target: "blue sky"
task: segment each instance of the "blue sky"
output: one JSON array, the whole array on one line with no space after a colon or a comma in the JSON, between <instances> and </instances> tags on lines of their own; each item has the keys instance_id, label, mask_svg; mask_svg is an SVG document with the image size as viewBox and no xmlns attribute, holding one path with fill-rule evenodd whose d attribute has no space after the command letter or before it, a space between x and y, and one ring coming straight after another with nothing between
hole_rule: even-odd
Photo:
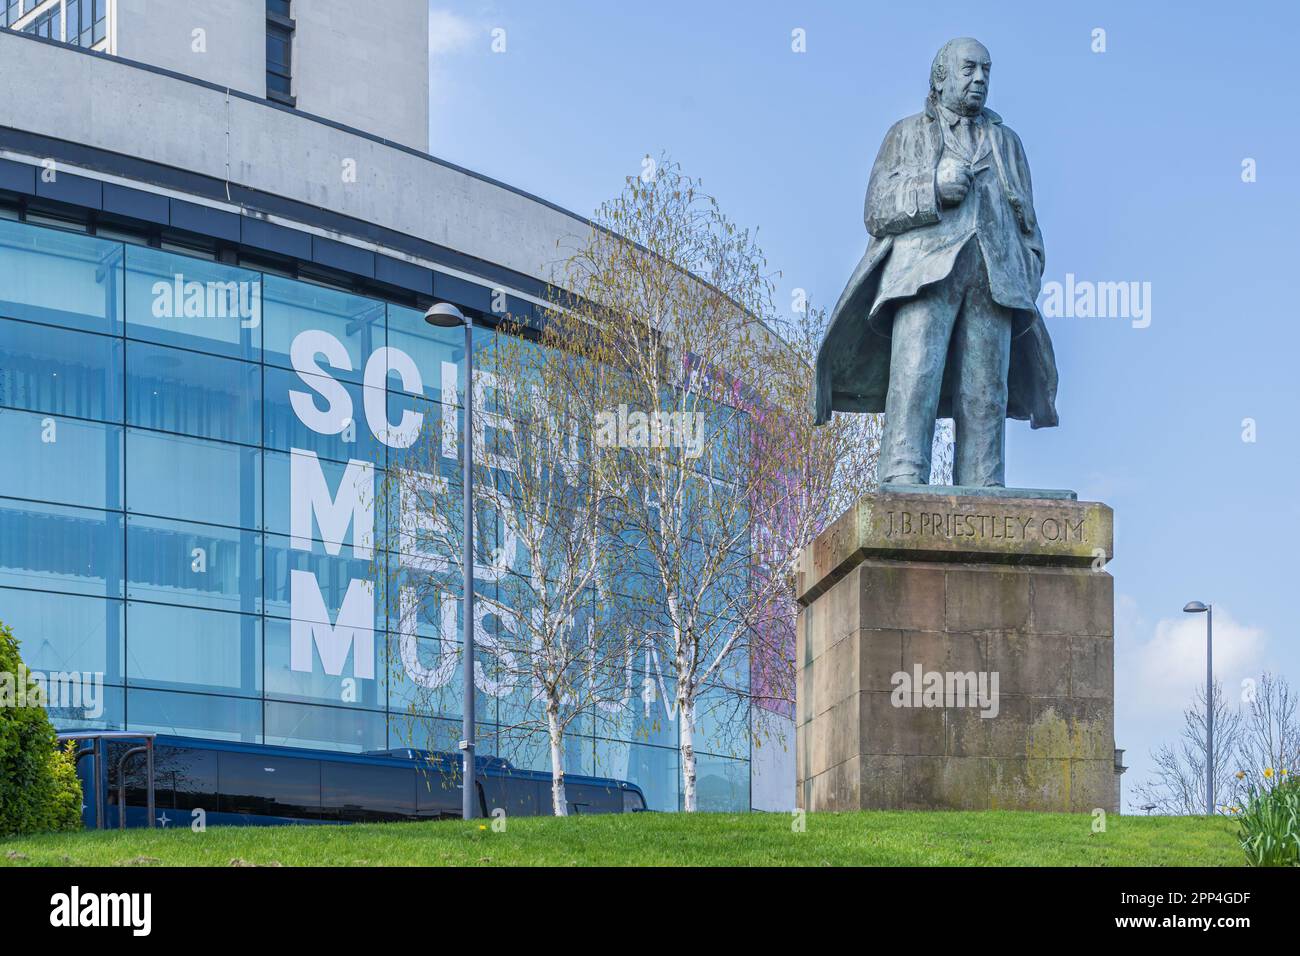
<instances>
[{"instance_id":1,"label":"blue sky","mask_svg":"<svg viewBox=\"0 0 1300 956\"><path fill-rule=\"evenodd\" d=\"M1182 707L1204 673L1204 618L1179 611L1190 598L1215 602L1217 670L1233 693L1241 678L1271 668L1300 684L1300 646L1286 602L1294 582L1292 540L1300 541L1300 498L1292 491L1298 462L1297 281L1300 163L1293 57L1300 12L1294 4L1124 3L789 2L612 4L607 2L435 2L431 3L431 152L586 215L615 192L646 155L665 151L702 180L736 222L756 228L778 280L777 303L788 308L795 287L829 307L866 246L861 207L871 164L888 125L922 108L931 57L947 38L971 34L986 43L993 57L989 103L1021 137L1028 153L1048 259L1044 281L1150 282L1150 326L1119 318L1049 318L1060 374L1060 428L1031 431L1025 422L1008 424L1008 484L1071 489L1116 509L1116 743L1128 749L1127 793L1148 774L1150 749L1178 732ZM805 30L807 53L791 52L791 30ZM1105 29L1106 52L1091 52L1095 28ZM505 53L490 49L495 28L505 30ZM1245 159L1255 160L1256 182L1241 181ZM1243 441L1244 419L1254 420L1255 441Z\"/></svg>"}]
</instances>

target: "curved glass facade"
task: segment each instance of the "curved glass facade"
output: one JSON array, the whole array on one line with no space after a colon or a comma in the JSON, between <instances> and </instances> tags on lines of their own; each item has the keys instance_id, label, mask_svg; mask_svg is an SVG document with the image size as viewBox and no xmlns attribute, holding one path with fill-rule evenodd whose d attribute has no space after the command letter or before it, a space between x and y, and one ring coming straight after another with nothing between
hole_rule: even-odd
<instances>
[{"instance_id":1,"label":"curved glass facade","mask_svg":"<svg viewBox=\"0 0 1300 956\"><path fill-rule=\"evenodd\" d=\"M405 570L398 555L371 555L353 524L296 520L300 474L320 475L331 496L365 464L376 484L394 451L380 436L408 416L455 416L463 388L462 334L430 327L417 310L335 289L146 247L0 219L0 440L9 458L0 468L0 619L14 627L27 665L38 672L100 674L99 713L51 708L59 729L95 726L353 751L409 746L451 749L460 735L460 713L423 714L414 740L408 684L388 679L403 659L396 617L362 592L379 570L395 582ZM651 809L677 809L680 787L671 681L638 664L626 710L596 733L571 735L568 771L629 779L643 788ZM718 688L700 715L697 743L700 809L742 810L750 808L748 703ZM520 704L492 681L490 659L478 688L480 754L496 754L499 729ZM420 631L415 654L423 667L435 668L460 635L452 612L440 634ZM550 758L540 745L500 752L517 764L546 770ZM443 661L449 700L459 699L459 669ZM410 358L420 382L390 369L395 352ZM648 676L663 689L648 705L640 691ZM341 648L347 660L322 660L321 648ZM482 330L475 348L492 350L493 333ZM386 504L378 502L373 520L386 521Z\"/></svg>"}]
</instances>

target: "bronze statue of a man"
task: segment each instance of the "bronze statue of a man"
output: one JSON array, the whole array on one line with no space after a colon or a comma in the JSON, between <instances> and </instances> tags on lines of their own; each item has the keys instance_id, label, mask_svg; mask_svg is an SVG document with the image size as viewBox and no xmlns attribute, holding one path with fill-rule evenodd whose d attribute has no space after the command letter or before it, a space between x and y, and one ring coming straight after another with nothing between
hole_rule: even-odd
<instances>
[{"instance_id":1,"label":"bronze statue of a man","mask_svg":"<svg viewBox=\"0 0 1300 956\"><path fill-rule=\"evenodd\" d=\"M975 39L949 40L932 61L929 96L923 112L899 121L888 131L871 173L864 210L870 245L837 303L817 357L814 403L815 422L825 423L833 411L886 414L877 475L881 483L926 484L929 480L936 417L953 417L956 429L954 481L958 486L1003 487L1005 418L1028 419L1032 428L1055 426L1057 374L1051 340L1036 305L1044 264L1043 243L1034 212L1029 168L1019 137L985 106L991 63L987 49Z\"/></svg>"}]
</instances>

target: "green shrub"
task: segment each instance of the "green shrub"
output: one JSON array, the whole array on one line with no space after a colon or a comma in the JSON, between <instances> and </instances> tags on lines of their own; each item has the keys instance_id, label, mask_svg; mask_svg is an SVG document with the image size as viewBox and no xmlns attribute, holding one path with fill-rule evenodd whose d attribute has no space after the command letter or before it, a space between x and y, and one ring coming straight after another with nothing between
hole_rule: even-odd
<instances>
[{"instance_id":1,"label":"green shrub","mask_svg":"<svg viewBox=\"0 0 1300 956\"><path fill-rule=\"evenodd\" d=\"M0 836L80 828L82 795L72 752L58 747L55 731L44 708L31 703L32 687L24 689L30 698L25 702L18 699L18 682L27 676L19 651L19 643L8 626L0 624L0 718Z\"/></svg>"},{"instance_id":2,"label":"green shrub","mask_svg":"<svg viewBox=\"0 0 1300 956\"><path fill-rule=\"evenodd\" d=\"M1300 785L1294 780L1283 782L1280 774L1275 776L1273 768L1267 768L1259 781L1252 778L1247 785L1245 806L1232 808L1240 815L1239 840L1251 866L1300 866ZM1239 778L1245 778L1245 773L1238 773Z\"/></svg>"}]
</instances>

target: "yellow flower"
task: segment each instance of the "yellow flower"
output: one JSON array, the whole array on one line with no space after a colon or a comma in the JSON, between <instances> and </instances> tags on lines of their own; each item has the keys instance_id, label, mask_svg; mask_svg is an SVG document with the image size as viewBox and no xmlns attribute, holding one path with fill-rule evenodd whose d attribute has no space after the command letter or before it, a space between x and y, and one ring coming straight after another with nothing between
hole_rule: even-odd
<instances>
[{"instance_id":1,"label":"yellow flower","mask_svg":"<svg viewBox=\"0 0 1300 956\"><path fill-rule=\"evenodd\" d=\"M1284 776L1288 774L1288 770L1286 768L1282 768L1280 771L1280 775Z\"/></svg>"},{"instance_id":2,"label":"yellow flower","mask_svg":"<svg viewBox=\"0 0 1300 956\"><path fill-rule=\"evenodd\" d=\"M1264 769L1263 773L1265 777L1271 779L1274 773L1273 768L1269 767Z\"/></svg>"},{"instance_id":3,"label":"yellow flower","mask_svg":"<svg viewBox=\"0 0 1300 956\"><path fill-rule=\"evenodd\" d=\"M485 825L479 825L478 829L481 831L485 831L487 830L487 826Z\"/></svg>"},{"instance_id":4,"label":"yellow flower","mask_svg":"<svg viewBox=\"0 0 1300 956\"><path fill-rule=\"evenodd\" d=\"M1238 771L1235 776L1239 781L1245 777L1245 771Z\"/></svg>"}]
</instances>

